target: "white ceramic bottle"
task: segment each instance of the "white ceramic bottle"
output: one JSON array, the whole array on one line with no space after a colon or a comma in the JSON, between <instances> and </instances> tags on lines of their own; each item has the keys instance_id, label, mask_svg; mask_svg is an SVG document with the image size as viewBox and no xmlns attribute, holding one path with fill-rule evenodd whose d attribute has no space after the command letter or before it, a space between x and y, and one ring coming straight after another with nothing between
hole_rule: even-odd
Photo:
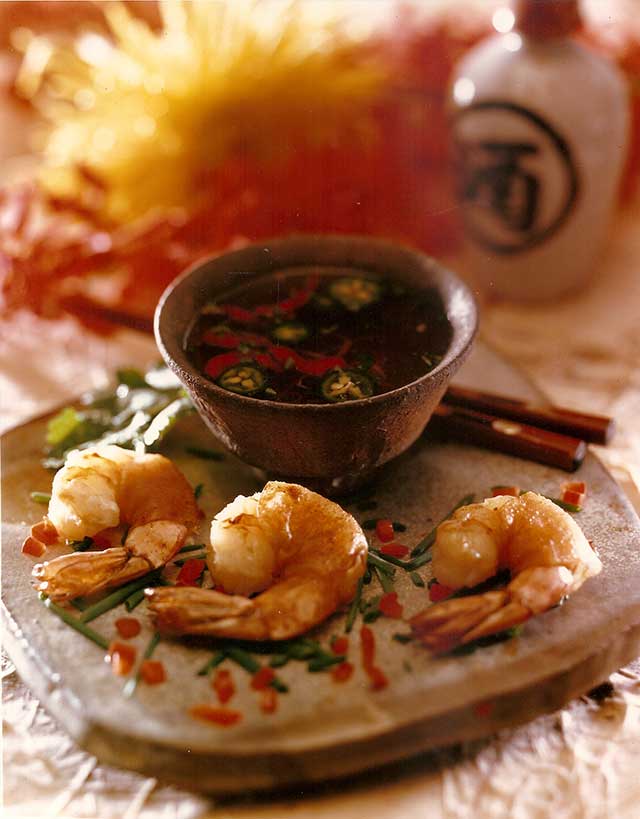
<instances>
[{"instance_id":1,"label":"white ceramic bottle","mask_svg":"<svg viewBox=\"0 0 640 819\"><path fill-rule=\"evenodd\" d=\"M596 264L613 210L626 151L628 122L628 92L623 77L612 64L568 37L580 24L577 0L519 0L512 11L506 7L494 13L494 26L502 32L480 43L465 56L457 68L451 87L451 107L459 198L463 208L467 246L467 264L478 285L490 296L532 301L556 298L583 287Z\"/></svg>"}]
</instances>

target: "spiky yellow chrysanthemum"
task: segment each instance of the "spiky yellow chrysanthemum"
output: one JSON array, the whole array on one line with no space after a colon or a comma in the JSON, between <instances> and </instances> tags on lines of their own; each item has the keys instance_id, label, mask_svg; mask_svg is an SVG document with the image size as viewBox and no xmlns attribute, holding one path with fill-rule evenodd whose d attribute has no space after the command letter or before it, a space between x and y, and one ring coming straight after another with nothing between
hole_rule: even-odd
<instances>
[{"instance_id":1,"label":"spiky yellow chrysanthemum","mask_svg":"<svg viewBox=\"0 0 640 819\"><path fill-rule=\"evenodd\" d=\"M283 153L290 144L323 143L362 124L360 116L379 91L383 81L382 73L365 58L361 39L346 36L335 17L318 20L318 4L246 0L169 0L161 4L163 28L157 33L118 3L109 3L103 8L112 36L108 39L96 34L85 34L71 47L52 48L44 74L46 93L39 95L41 109L52 125L45 147L44 184L57 195L78 195L86 177L77 168L85 168L106 183L105 213L118 221L140 215L152 208L187 204L197 192L202 176L238 150L269 159Z\"/></svg>"}]
</instances>

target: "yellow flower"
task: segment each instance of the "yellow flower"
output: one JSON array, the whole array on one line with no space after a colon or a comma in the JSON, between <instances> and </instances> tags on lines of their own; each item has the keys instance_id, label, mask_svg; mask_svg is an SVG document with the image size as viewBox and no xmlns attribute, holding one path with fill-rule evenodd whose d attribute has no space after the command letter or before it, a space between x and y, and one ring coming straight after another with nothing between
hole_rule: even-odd
<instances>
[{"instance_id":1,"label":"yellow flower","mask_svg":"<svg viewBox=\"0 0 640 819\"><path fill-rule=\"evenodd\" d=\"M42 180L48 189L60 196L81 196L88 174L103 181L107 191L103 208L105 215L118 221L138 216L153 208L186 205L197 197L203 176L234 154L249 155L268 161L284 155L291 146L327 144L340 138L359 138L366 129L368 109L384 85L384 73L369 60L364 39L345 33L332 3L326 4L331 13L318 20L323 4L245 0L222 2L170 0L161 4L163 27L157 33L120 4L109 3L103 8L112 36L108 39L94 33L82 35L73 46L51 47L37 104L52 125L46 143ZM28 72L28 47L21 79L25 88L34 84Z\"/></svg>"}]
</instances>

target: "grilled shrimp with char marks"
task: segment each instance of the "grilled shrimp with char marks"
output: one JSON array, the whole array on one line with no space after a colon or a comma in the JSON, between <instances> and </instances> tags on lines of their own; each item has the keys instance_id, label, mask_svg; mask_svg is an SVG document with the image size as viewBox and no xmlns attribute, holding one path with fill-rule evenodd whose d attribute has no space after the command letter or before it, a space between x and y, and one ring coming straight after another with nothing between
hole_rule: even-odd
<instances>
[{"instance_id":1,"label":"grilled shrimp with char marks","mask_svg":"<svg viewBox=\"0 0 640 819\"><path fill-rule=\"evenodd\" d=\"M170 460L159 454L137 454L111 444L69 453L64 466L55 474L47 516L61 537L71 540L79 540L123 524L130 526L122 546L96 551L74 552L37 565L32 570L33 585L55 601L64 601L123 584L165 564L182 546L188 533L195 527L199 515L192 488L184 476Z\"/></svg>"},{"instance_id":2,"label":"grilled shrimp with char marks","mask_svg":"<svg viewBox=\"0 0 640 819\"><path fill-rule=\"evenodd\" d=\"M499 569L510 569L512 580L504 589L439 602L416 615L410 620L413 631L420 641L435 653L448 651L457 646L507 629L551 608L582 585L585 580L601 572L602 564L574 519L553 502L532 491L518 497L500 496L460 508L451 519L439 525L433 549L433 573L439 582L453 589L475 586L495 575Z\"/></svg>"},{"instance_id":3,"label":"grilled shrimp with char marks","mask_svg":"<svg viewBox=\"0 0 640 819\"><path fill-rule=\"evenodd\" d=\"M281 640L296 636L316 625L354 597L358 582L366 570L368 545L364 534L354 518L336 504L301 486L279 482L268 482L262 491L250 497L239 496L219 513L212 522L208 563L213 580L226 592L186 587L149 588L146 593L158 629L176 634L197 634L253 640Z\"/></svg>"}]
</instances>

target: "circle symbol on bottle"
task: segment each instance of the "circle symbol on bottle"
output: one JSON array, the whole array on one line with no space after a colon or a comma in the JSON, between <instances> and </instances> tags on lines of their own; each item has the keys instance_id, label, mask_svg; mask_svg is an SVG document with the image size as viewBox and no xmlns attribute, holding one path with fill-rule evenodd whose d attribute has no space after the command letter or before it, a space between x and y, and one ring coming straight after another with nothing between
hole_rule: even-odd
<instances>
[{"instance_id":1,"label":"circle symbol on bottle","mask_svg":"<svg viewBox=\"0 0 640 819\"><path fill-rule=\"evenodd\" d=\"M567 142L542 117L522 106L507 101L489 100L470 105L458 113L454 123L458 196L462 203L466 228L471 237L482 246L499 254L513 254L526 250L547 240L563 225L575 205L579 188L578 174Z\"/></svg>"}]
</instances>

